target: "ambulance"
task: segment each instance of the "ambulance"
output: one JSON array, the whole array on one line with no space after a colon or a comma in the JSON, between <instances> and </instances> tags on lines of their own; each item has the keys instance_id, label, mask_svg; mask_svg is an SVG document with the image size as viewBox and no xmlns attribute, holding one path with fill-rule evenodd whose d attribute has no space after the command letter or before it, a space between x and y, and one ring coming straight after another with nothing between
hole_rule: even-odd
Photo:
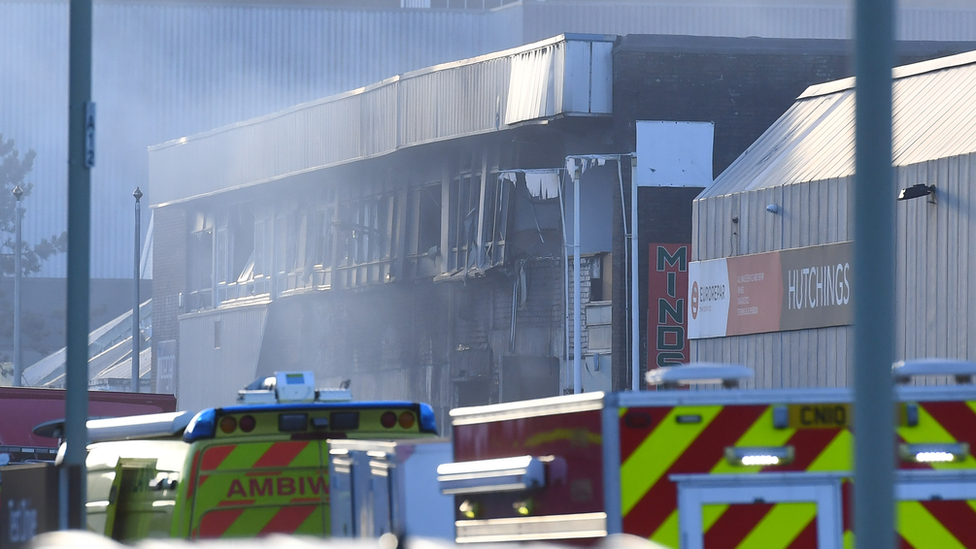
<instances>
[{"instance_id":1,"label":"ambulance","mask_svg":"<svg viewBox=\"0 0 976 549\"><path fill-rule=\"evenodd\" d=\"M611 533L633 534L673 548L852 548L852 392L846 389L738 389L738 382L753 375L747 367L708 363L657 369L647 375L650 391L582 394L453 410L454 460L437 468L441 492L455 496L456 542L461 543L549 540L595 541ZM903 548L976 548L976 461L971 450L976 443L976 363L926 359L896 365L897 435L896 499L898 540ZM936 376L951 384L919 386L909 384L914 378ZM664 390L720 382L725 390Z\"/></svg>"},{"instance_id":2,"label":"ambulance","mask_svg":"<svg viewBox=\"0 0 976 549\"><path fill-rule=\"evenodd\" d=\"M206 409L195 414L181 412L88 421L89 441L87 463L87 529L123 542L147 538L208 538L253 537L273 533L291 533L323 537L331 535L328 439L356 439L389 440L437 437L433 409L426 404L407 402L352 402L347 391L316 390L312 372L280 372L240 392L239 405Z\"/></svg>"}]
</instances>

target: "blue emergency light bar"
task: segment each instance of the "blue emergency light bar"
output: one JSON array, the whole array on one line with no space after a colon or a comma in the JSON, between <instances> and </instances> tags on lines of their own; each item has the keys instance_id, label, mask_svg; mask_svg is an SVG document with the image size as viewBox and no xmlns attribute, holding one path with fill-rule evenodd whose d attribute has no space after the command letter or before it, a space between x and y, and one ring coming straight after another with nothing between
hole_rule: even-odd
<instances>
[{"instance_id":1,"label":"blue emergency light bar","mask_svg":"<svg viewBox=\"0 0 976 549\"><path fill-rule=\"evenodd\" d=\"M437 434L435 416L432 407L425 403L419 403L400 401L378 401L373 402L300 403L290 404L237 405L220 408L208 408L196 414L190 422L183 434L183 440L189 443L203 439L215 438L216 433L218 411L221 415L245 413L310 411L325 410L338 410L351 411L367 409L406 408L412 408L418 411L420 433Z\"/></svg>"}]
</instances>

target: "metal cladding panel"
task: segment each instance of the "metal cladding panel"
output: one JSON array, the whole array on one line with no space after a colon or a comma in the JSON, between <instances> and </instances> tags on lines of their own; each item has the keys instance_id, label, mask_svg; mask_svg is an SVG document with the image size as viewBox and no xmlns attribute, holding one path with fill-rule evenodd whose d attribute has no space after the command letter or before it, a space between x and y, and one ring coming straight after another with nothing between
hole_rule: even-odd
<instances>
[{"instance_id":1,"label":"metal cladding panel","mask_svg":"<svg viewBox=\"0 0 976 549\"><path fill-rule=\"evenodd\" d=\"M742 385L747 388L775 389L786 388L837 387L850 386L852 372L848 366L853 353L853 340L848 337L851 326L826 328L697 340L690 341L693 359L744 364L754 368L755 377Z\"/></svg>"},{"instance_id":2,"label":"metal cladding panel","mask_svg":"<svg viewBox=\"0 0 976 549\"><path fill-rule=\"evenodd\" d=\"M777 121L703 192L702 197L720 196L749 190L851 176L854 172L854 94L852 79L810 87L784 115ZM970 130L976 123L976 53L970 52L931 61L900 67L894 71L893 98L893 162L896 167L976 152L976 134Z\"/></svg>"},{"instance_id":3,"label":"metal cladding panel","mask_svg":"<svg viewBox=\"0 0 976 549\"><path fill-rule=\"evenodd\" d=\"M803 2L792 5L782 1L778 7L753 3L746 5L683 2L589 2L559 3L525 0L522 7L524 14L522 35L526 41L538 40L561 33L576 32L618 34L660 34L739 37L844 39L853 37L854 4L826 6ZM973 40L976 36L976 9L960 8L958 4L946 7L898 7L896 18L897 23L896 38L900 40Z\"/></svg>"},{"instance_id":4,"label":"metal cladding panel","mask_svg":"<svg viewBox=\"0 0 976 549\"><path fill-rule=\"evenodd\" d=\"M608 114L609 88L611 66L602 52L599 65L592 64L590 44L612 46L611 37L598 36L553 38L542 43L467 60L439 65L388 79L367 87L300 105L273 114L150 147L150 183L156 190L154 204L162 204L263 182L386 153L415 145L500 130L506 124L515 124L563 114ZM573 105L563 105L565 78L582 79L586 93L571 99ZM603 83L601 104L594 111L590 92L595 86L591 82ZM568 45L578 45L580 54L566 61L564 55ZM562 71L565 64L572 64L572 74Z\"/></svg>"},{"instance_id":5,"label":"metal cladding panel","mask_svg":"<svg viewBox=\"0 0 976 549\"><path fill-rule=\"evenodd\" d=\"M4 3L0 4L0 74L0 133L4 139L13 139L21 156L31 149L37 153L33 169L25 180L34 183L32 194L22 200L24 209L23 237L26 244L65 230L67 225L67 199L65 182L67 178L67 104L68 88L66 58L68 49L67 4L49 3ZM40 276L64 276L66 269L65 257L53 256L46 264ZM127 276L131 277L132 236L126 240L129 260ZM101 245L93 240L92 250L94 255ZM93 273L98 265L92 263Z\"/></svg>"},{"instance_id":6,"label":"metal cladding panel","mask_svg":"<svg viewBox=\"0 0 976 549\"><path fill-rule=\"evenodd\" d=\"M93 99L97 104L96 166L92 173L92 276L96 278L130 278L132 271L133 190L138 185L145 194L144 204L156 203L156 191L148 180L147 146L244 120L381 80L396 74L519 45L511 32L490 31L484 12L469 10L344 10L310 6L168 3L96 2L93 15ZM0 2L0 73L0 128L5 138L14 138L21 153L33 148L39 155L27 180L36 184L32 195L25 200L24 238L30 243L64 231L67 224L67 100L68 2ZM221 175L226 170L253 173L257 168L250 157L224 150L218 167L194 166ZM46 262L40 276L64 276L66 265L63 254ZM283 161L290 166L306 151L292 145ZM298 128L304 122L293 118L288 122ZM143 235L150 217L144 214Z\"/></svg>"},{"instance_id":7,"label":"metal cladding panel","mask_svg":"<svg viewBox=\"0 0 976 549\"><path fill-rule=\"evenodd\" d=\"M976 353L972 338L976 333L976 324L972 319L970 302L976 283L976 261L968 251L972 244L973 220L976 215L975 194L972 187L972 176L976 171L976 155L972 154L941 159L896 169L897 186L901 188L916 184L935 185L937 190L935 204L924 198L896 203L896 221L900 230L896 232L896 353L906 359L936 356L971 359ZM946 380L932 379L926 382L943 384Z\"/></svg>"},{"instance_id":8,"label":"metal cladding panel","mask_svg":"<svg viewBox=\"0 0 976 549\"><path fill-rule=\"evenodd\" d=\"M397 121L397 88L389 86L370 90L362 95L360 101L360 109L361 118L360 137L362 145L361 154L368 156L382 153L397 147L397 137L395 132L383 131L383 129L396 127Z\"/></svg>"},{"instance_id":9,"label":"metal cladding panel","mask_svg":"<svg viewBox=\"0 0 976 549\"><path fill-rule=\"evenodd\" d=\"M236 402L237 392L258 377L257 366L263 341L268 308L266 303L229 310L220 310L220 314L191 314L180 318L180 356L177 374L177 396L180 409L198 410L208 407L232 405Z\"/></svg>"}]
</instances>

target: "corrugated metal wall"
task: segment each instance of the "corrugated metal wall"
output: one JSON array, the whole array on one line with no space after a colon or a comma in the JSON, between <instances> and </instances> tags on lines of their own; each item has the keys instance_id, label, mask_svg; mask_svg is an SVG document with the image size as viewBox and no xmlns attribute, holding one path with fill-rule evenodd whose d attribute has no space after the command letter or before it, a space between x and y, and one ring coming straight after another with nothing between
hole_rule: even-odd
<instances>
[{"instance_id":1,"label":"corrugated metal wall","mask_svg":"<svg viewBox=\"0 0 976 549\"><path fill-rule=\"evenodd\" d=\"M92 277L123 278L131 277L134 187L141 186L147 203L153 203L153 190L147 187L149 145L222 126L351 89L404 72L517 45L517 37L503 28L488 32L482 12L466 10L343 10L309 7L120 3L97 3L94 8L93 97L98 106L96 167L92 178ZM67 2L0 2L0 134L14 138L22 153L31 148L39 154L28 180L35 183L35 193L26 200L25 239L35 241L66 229L67 91ZM62 256L47 262L41 276L64 276L66 262ZM215 169L234 168L233 161Z\"/></svg>"},{"instance_id":2,"label":"corrugated metal wall","mask_svg":"<svg viewBox=\"0 0 976 549\"><path fill-rule=\"evenodd\" d=\"M782 0L776 5L752 2L746 5L718 2L556 2L541 0L524 0L519 8L524 11L523 38L528 42L565 32L581 32L619 34L672 34L706 36L785 38L827 38L842 39L852 37L853 21L853 3L828 5L817 2L798 2L793 6L789 0ZM976 35L976 7L961 8L959 3L944 2L942 6L900 8L897 13L897 38L901 40L973 40ZM516 9L512 6L498 10Z\"/></svg>"},{"instance_id":3,"label":"corrugated metal wall","mask_svg":"<svg viewBox=\"0 0 976 549\"><path fill-rule=\"evenodd\" d=\"M895 203L896 219L896 358L901 359L935 357L976 360L976 321L972 317L970 300L976 292L976 254L970 253L976 228L976 191L973 187L973 177L976 172L976 153L897 167L895 175L898 189L920 183L937 187L935 202L922 198ZM790 185L710 198L696 202L695 213L699 236L706 226L711 234L696 239L697 249L693 246L695 259L725 257L843 241L853 239L852 200L852 178ZM694 360L739 362L755 368L757 385L765 387L842 386L850 382L852 350L851 326L691 341ZM778 204L782 211L775 215L765 211L765 204ZM730 223L733 215L739 215L739 224Z\"/></svg>"},{"instance_id":4,"label":"corrugated metal wall","mask_svg":"<svg viewBox=\"0 0 976 549\"><path fill-rule=\"evenodd\" d=\"M489 11L424 9L365 10L223 4L100 2L95 5L93 98L98 104L97 165L93 175L93 277L129 277L131 257L132 189L141 186L150 204L154 190L147 188L147 146L257 116L372 83L403 72L524 44L567 32L692 34L697 35L834 38L847 37L851 19L849 7L744 7L621 2L544 2L529 0ZM25 237L34 240L61 232L66 227L67 1L36 2L2 0L0 12L0 134L16 139L20 150L35 149L39 155L29 179L35 183L35 194L26 201ZM976 40L976 6L970 9L904 8L899 11L899 38L916 40ZM64 257L48 261L42 276L64 276Z\"/></svg>"},{"instance_id":5,"label":"corrugated metal wall","mask_svg":"<svg viewBox=\"0 0 976 549\"><path fill-rule=\"evenodd\" d=\"M192 315L180 321L179 364L177 384L180 409L198 410L207 407L232 405L236 402L237 392L257 378L257 369L268 312L268 305L262 304L221 311L219 315L212 314Z\"/></svg>"},{"instance_id":6,"label":"corrugated metal wall","mask_svg":"<svg viewBox=\"0 0 976 549\"><path fill-rule=\"evenodd\" d=\"M611 39L570 35L521 49L417 71L360 90L309 103L268 116L156 146L150 147L149 182L156 192L152 203L163 204L304 173L389 152L401 148L504 129L506 125L562 115L610 114Z\"/></svg>"},{"instance_id":7,"label":"corrugated metal wall","mask_svg":"<svg viewBox=\"0 0 976 549\"><path fill-rule=\"evenodd\" d=\"M967 154L898 168L895 173L898 189L919 183L936 186L935 204L925 197L896 203L896 353L899 358L943 357L976 360L976 320L972 312L972 300L976 293L976 255L972 251L976 229L976 191L973 184L976 173L976 154Z\"/></svg>"},{"instance_id":8,"label":"corrugated metal wall","mask_svg":"<svg viewBox=\"0 0 976 549\"><path fill-rule=\"evenodd\" d=\"M853 239L852 202L852 178L842 178L762 189L697 200L693 204L694 241L692 247L693 261L711 259L847 241ZM848 341L850 327L827 328L696 340L691 340L692 360L718 361L745 364L756 370L755 385L762 388L801 387L840 387L849 385L851 371L848 363L853 351ZM768 204L777 204L779 212L774 214L765 210Z\"/></svg>"}]
</instances>

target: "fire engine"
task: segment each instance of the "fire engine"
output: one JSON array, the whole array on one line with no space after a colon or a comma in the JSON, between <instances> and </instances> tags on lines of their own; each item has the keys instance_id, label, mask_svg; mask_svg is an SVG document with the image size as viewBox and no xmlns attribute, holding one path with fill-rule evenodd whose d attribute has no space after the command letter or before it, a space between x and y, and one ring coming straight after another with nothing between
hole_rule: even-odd
<instances>
[{"instance_id":1,"label":"fire engine","mask_svg":"<svg viewBox=\"0 0 976 549\"><path fill-rule=\"evenodd\" d=\"M433 409L424 403L375 401L353 402L348 391L316 390L312 372L281 372L255 383L239 393L239 405L206 409L195 414L183 412L88 421L87 529L121 541L167 537L190 539L203 538L252 537L272 533L294 533L321 537L331 535L328 439L357 439L388 440L437 437Z\"/></svg>"},{"instance_id":2,"label":"fire engine","mask_svg":"<svg viewBox=\"0 0 976 549\"><path fill-rule=\"evenodd\" d=\"M852 546L852 393L846 389L739 389L738 382L753 375L747 367L709 363L653 369L646 378L654 391L582 394L453 410L454 460L437 468L441 492L454 495L457 543L541 540L593 540L616 532L636 535L669 547L689 548L804 547L836 548ZM976 389L971 383L976 363L944 360L927 360L896 364L897 442L896 500L898 538L903 547L929 548L976 547L976 464L970 447L976 443ZM907 384L918 376L940 376L957 384L919 386ZM703 389L716 382L727 387L722 390L667 390L690 384Z\"/></svg>"}]
</instances>

